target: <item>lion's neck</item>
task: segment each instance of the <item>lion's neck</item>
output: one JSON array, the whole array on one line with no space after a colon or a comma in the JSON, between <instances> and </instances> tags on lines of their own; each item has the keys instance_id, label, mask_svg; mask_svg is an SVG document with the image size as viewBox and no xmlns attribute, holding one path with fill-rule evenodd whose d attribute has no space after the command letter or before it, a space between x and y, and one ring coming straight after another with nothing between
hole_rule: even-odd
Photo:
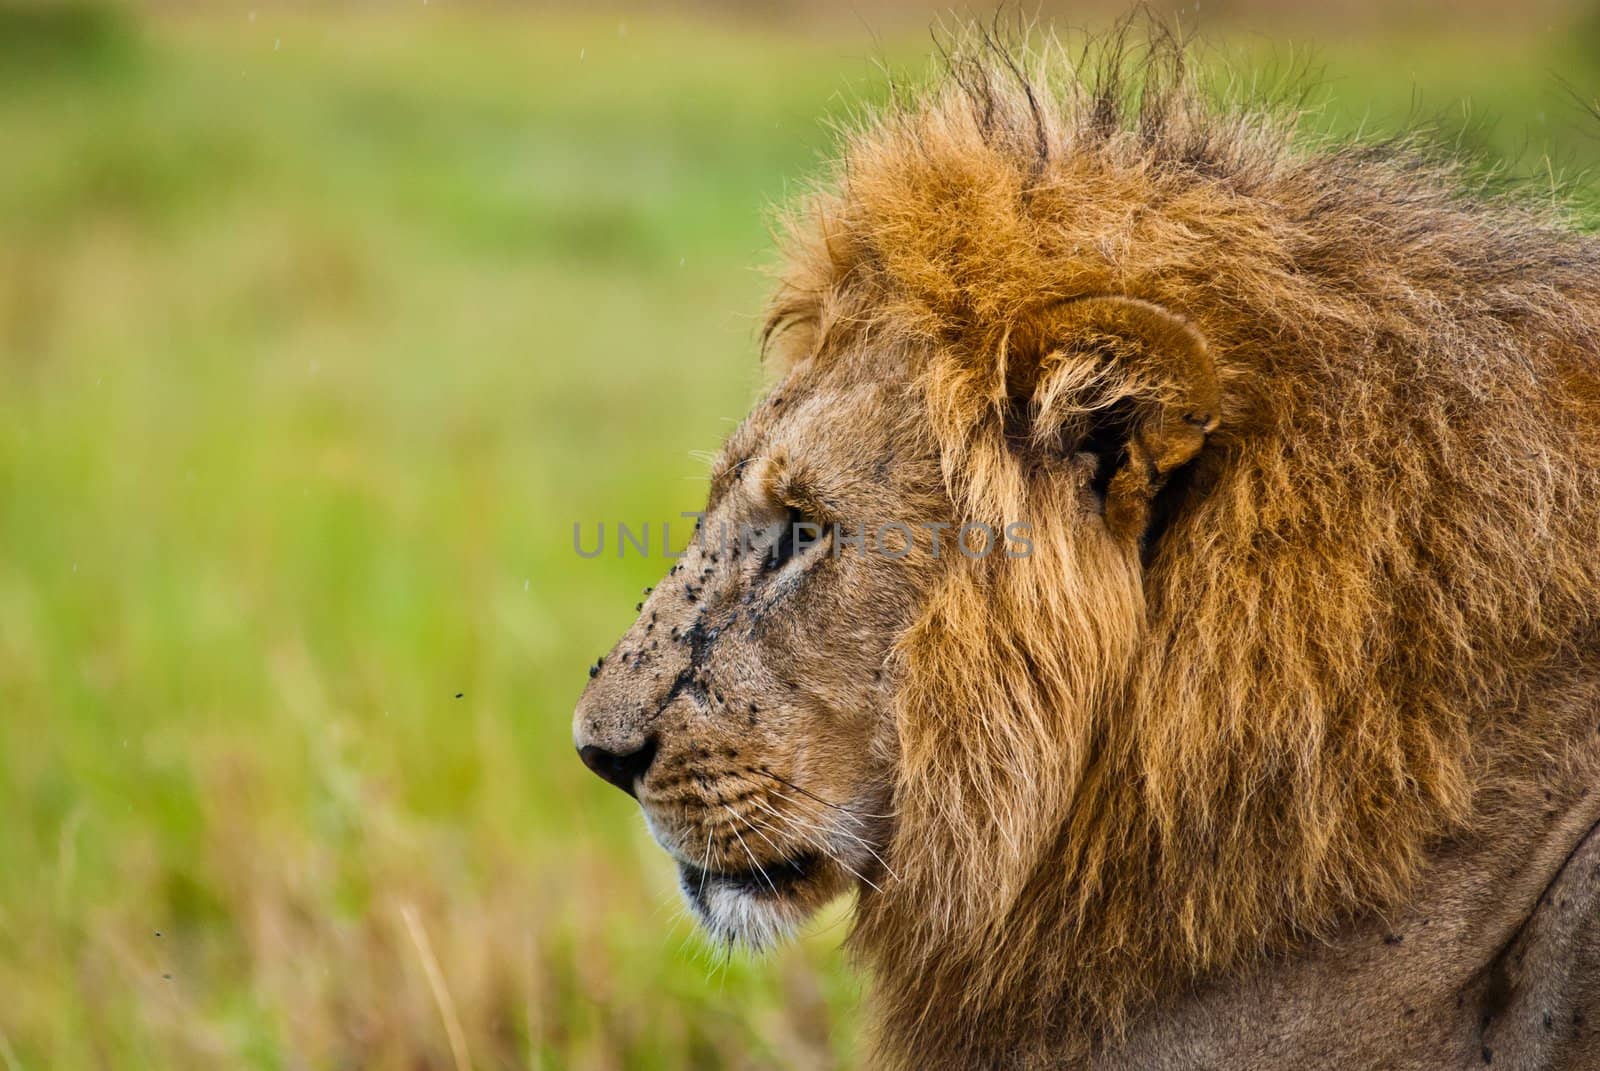
<instances>
[{"instance_id":1,"label":"lion's neck","mask_svg":"<svg viewBox=\"0 0 1600 1071\"><path fill-rule=\"evenodd\" d=\"M1266 1014L1284 991L1302 993L1308 1023L1320 1006L1340 1003L1328 979L1339 978L1354 1008L1365 986L1402 995L1413 1007L1457 996L1442 980L1469 978L1485 969L1527 918L1539 896L1600 816L1600 739L1593 730L1600 707L1600 670L1584 666L1546 682L1529 720L1566 727L1539 747L1506 732L1481 740L1475 767L1478 789L1470 822L1434 840L1399 894L1387 901L1353 904L1336 917L1296 917L1287 895L1274 925L1250 935L1197 933L1186 926L1182 907L1193 897L1227 899L1233 878L1222 866L1172 885L1145 822L1124 823L1121 859L1097 872L1098 895L1083 896L1083 848L1070 842L1095 824L1069 823L1057 845L1062 863L1041 867L1008 918L983 936L987 949L937 931L934 896L919 904L914 889L864 897L851 943L875 975L881 1066L892 1068L1077 1066L1138 1067L1126 1056L1188 1043L1189 1030L1225 1038L1230 1027ZM1109 802L1123 814L1138 813L1131 787ZM1243 846L1223 840L1211 849L1220 861L1233 857ZM1443 1003L1425 1013L1446 1015Z\"/></svg>"}]
</instances>

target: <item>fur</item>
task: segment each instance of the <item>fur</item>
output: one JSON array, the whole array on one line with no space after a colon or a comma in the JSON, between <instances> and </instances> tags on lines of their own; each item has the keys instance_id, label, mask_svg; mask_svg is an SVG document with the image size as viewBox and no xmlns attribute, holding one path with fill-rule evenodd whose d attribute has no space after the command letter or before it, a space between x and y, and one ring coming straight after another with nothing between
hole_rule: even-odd
<instances>
[{"instance_id":1,"label":"fur","mask_svg":"<svg viewBox=\"0 0 1600 1071\"><path fill-rule=\"evenodd\" d=\"M1600 242L1577 233L1558 207L1491 192L1417 146L1319 143L1274 110L1209 101L1183 69L1182 49L1159 42L1142 53L1114 41L1073 64L1058 46L1029 57L979 44L930 89L906 93L849 132L832 178L789 217L782 280L768 327L781 369L821 367L851 348L903 354L959 515L997 525L1027 518L1038 532L1033 559L955 561L894 649L897 764L888 860L899 879L862 893L852 944L874 972L884 1066L973 1066L998 1059L1017 1035L1046 1032L1087 1048L1117 1035L1133 1012L1155 1000L1334 932L1348 919L1403 902L1431 851L1482 826L1498 787L1586 728L1529 683L1546 671L1593 657L1600 586ZM1104 345L1049 338L1041 309L1104 293L1133 297L1175 312L1206 340L1222 391L1216 426L1164 505L1164 525L1133 541L1088 524L1052 467L1072 456L1099 417L1158 388L1106 363Z\"/></svg>"}]
</instances>

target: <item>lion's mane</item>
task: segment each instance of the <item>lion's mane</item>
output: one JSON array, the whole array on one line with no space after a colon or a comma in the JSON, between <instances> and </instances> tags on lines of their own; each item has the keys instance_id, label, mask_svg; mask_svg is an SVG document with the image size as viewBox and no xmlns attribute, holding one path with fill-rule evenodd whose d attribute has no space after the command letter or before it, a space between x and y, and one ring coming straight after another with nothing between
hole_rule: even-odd
<instances>
[{"instance_id":1,"label":"lion's mane","mask_svg":"<svg viewBox=\"0 0 1600 1071\"><path fill-rule=\"evenodd\" d=\"M769 326L780 361L824 360L850 342L900 351L930 413L952 495L971 519L1036 524L1036 556L1018 563L956 561L923 618L899 644L897 827L888 860L900 879L862 897L853 942L875 973L887 1059L978 1067L1031 1031L1088 1039L1113 1035L1141 1003L1329 931L1351 916L1398 903L1440 838L1469 835L1495 778L1544 756L1575 728L1547 694L1596 631L1600 578L1600 242L1578 233L1558 205L1493 191L1414 143L1335 144L1306 137L1279 110L1214 101L1184 74L1181 48L1110 45L1083 62L981 48L927 90L904 91L847 135L837 171L790 216L781 287ZM1140 554L1098 536L1017 444L1006 394L1008 343L1044 305L1098 293L1128 295L1180 313L1207 339L1223 390L1222 414L1159 538ZM1134 387L1089 348L1066 347L1043 422L1065 436Z\"/></svg>"}]
</instances>

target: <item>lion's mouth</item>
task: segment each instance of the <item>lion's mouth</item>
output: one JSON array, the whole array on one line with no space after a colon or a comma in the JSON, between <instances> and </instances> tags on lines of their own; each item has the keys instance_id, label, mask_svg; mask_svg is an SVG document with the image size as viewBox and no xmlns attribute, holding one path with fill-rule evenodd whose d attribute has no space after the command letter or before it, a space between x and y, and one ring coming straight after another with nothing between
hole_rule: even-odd
<instances>
[{"instance_id":1,"label":"lion's mouth","mask_svg":"<svg viewBox=\"0 0 1600 1071\"><path fill-rule=\"evenodd\" d=\"M838 858L819 852L809 851L778 860L755 862L741 870L711 870L679 859L679 883L683 894L697 920L716 939L743 945L754 951L766 950L793 936L800 926L835 895L845 890Z\"/></svg>"},{"instance_id":2,"label":"lion's mouth","mask_svg":"<svg viewBox=\"0 0 1600 1071\"><path fill-rule=\"evenodd\" d=\"M702 911L708 907L708 898L713 891L723 889L758 899L783 899L793 894L819 867L822 858L816 853L808 852L783 860L755 865L747 869L735 871L711 871L686 862L679 862L680 877L685 892Z\"/></svg>"}]
</instances>

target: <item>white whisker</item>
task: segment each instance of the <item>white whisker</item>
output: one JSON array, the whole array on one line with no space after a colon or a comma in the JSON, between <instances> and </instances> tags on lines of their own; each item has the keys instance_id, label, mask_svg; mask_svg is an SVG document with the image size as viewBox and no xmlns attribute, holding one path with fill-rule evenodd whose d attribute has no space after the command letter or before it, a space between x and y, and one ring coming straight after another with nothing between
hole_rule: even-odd
<instances>
[{"instance_id":1,"label":"white whisker","mask_svg":"<svg viewBox=\"0 0 1600 1071\"><path fill-rule=\"evenodd\" d=\"M764 804L758 800L753 801L776 818L792 827L805 839L816 847L827 857L859 880L865 883L877 891L882 892L880 887L845 861L821 836L823 830L813 824L803 824L791 816L785 815ZM782 835L782 831L773 827L769 827L775 833Z\"/></svg>"},{"instance_id":2,"label":"white whisker","mask_svg":"<svg viewBox=\"0 0 1600 1071\"><path fill-rule=\"evenodd\" d=\"M734 833L746 855L755 869L765 881L774 894L777 895L777 888L748 846L738 829L739 815L723 803L723 808L735 819L735 823L730 827Z\"/></svg>"},{"instance_id":3,"label":"white whisker","mask_svg":"<svg viewBox=\"0 0 1600 1071\"><path fill-rule=\"evenodd\" d=\"M709 870L710 856L713 828L708 824L703 864L701 868L698 893L698 897L703 901L704 895L705 883Z\"/></svg>"},{"instance_id":4,"label":"white whisker","mask_svg":"<svg viewBox=\"0 0 1600 1071\"><path fill-rule=\"evenodd\" d=\"M853 841L869 854L894 880L899 880L899 876L873 847L870 843L856 833L839 825L830 825L830 830ZM805 808L802 802L776 789L771 789L772 794L790 803L804 812Z\"/></svg>"}]
</instances>

